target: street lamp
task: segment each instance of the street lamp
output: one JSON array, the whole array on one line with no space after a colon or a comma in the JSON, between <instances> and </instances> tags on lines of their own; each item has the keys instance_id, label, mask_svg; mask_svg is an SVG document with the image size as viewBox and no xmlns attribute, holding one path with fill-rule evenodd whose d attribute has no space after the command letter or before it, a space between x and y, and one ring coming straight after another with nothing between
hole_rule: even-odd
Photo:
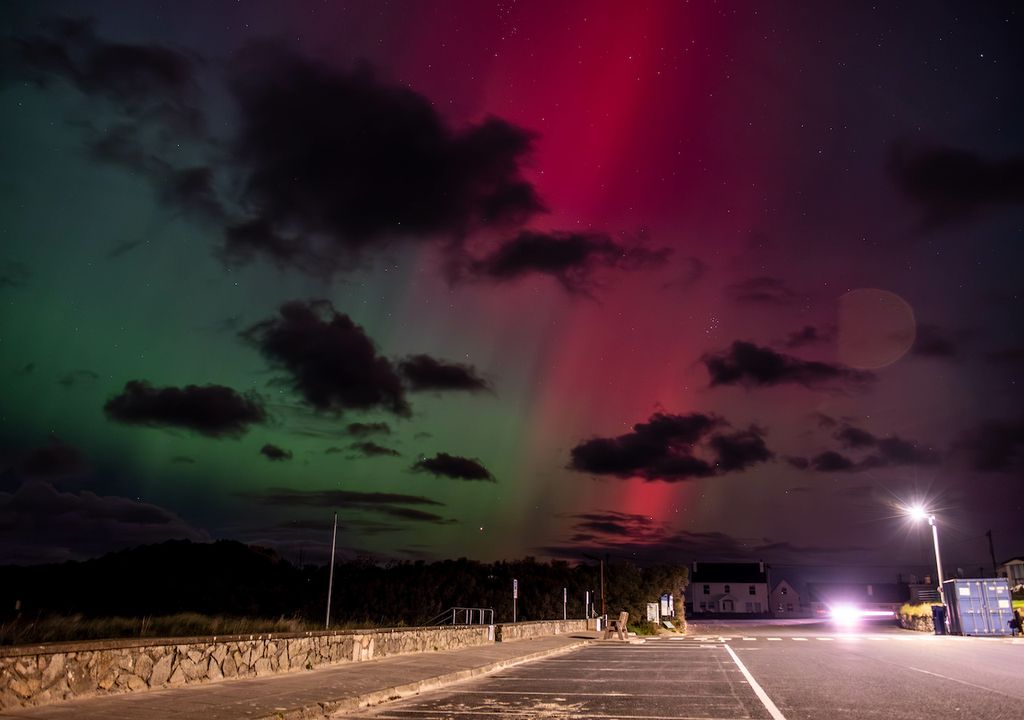
<instances>
[{"instance_id":1,"label":"street lamp","mask_svg":"<svg viewBox=\"0 0 1024 720\"><path fill-rule=\"evenodd\" d=\"M936 516L921 505L916 505L906 508L906 512L909 517L916 521L927 519L932 531L937 572L939 599L942 600L943 573L941 563Z\"/></svg>"}]
</instances>

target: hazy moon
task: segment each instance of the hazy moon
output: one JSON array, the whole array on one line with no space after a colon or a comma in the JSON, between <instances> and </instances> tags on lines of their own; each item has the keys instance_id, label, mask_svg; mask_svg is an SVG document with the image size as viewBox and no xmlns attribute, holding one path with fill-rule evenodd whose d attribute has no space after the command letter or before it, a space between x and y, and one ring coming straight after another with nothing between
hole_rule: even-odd
<instances>
[{"instance_id":1,"label":"hazy moon","mask_svg":"<svg viewBox=\"0 0 1024 720\"><path fill-rule=\"evenodd\" d=\"M881 289L863 288L850 291L840 297L838 312L838 346L839 360L848 366L859 369L877 369L891 364L903 356L913 345L916 333L915 315L911 306L897 294Z\"/></svg>"}]
</instances>

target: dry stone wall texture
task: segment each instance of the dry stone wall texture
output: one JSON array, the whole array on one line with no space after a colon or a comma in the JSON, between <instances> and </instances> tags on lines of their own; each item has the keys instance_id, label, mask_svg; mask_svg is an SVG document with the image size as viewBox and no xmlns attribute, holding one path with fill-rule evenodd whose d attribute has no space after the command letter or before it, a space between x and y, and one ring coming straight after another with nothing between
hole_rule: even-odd
<instances>
[{"instance_id":1,"label":"dry stone wall texture","mask_svg":"<svg viewBox=\"0 0 1024 720\"><path fill-rule=\"evenodd\" d=\"M114 641L0 648L0 710L45 704L92 695L117 693L307 670L326 665L369 660L373 658L406 653L450 650L488 643L489 626L393 629L277 635L261 635L163 640Z\"/></svg>"}]
</instances>

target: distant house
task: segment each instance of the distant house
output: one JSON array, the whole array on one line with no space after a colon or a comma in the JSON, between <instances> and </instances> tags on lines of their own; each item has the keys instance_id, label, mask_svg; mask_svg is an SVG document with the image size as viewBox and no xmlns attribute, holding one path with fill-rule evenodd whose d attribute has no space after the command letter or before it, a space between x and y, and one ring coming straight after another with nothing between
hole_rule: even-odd
<instances>
[{"instance_id":1,"label":"distant house","mask_svg":"<svg viewBox=\"0 0 1024 720\"><path fill-rule=\"evenodd\" d=\"M803 613L800 596L793 586L787 580L780 580L771 593L770 613L777 617L781 618L792 617L800 617Z\"/></svg>"},{"instance_id":2,"label":"distant house","mask_svg":"<svg viewBox=\"0 0 1024 720\"><path fill-rule=\"evenodd\" d=\"M908 585L904 583L824 583L814 584L808 583L807 588L807 595L811 613L816 616L828 616L831 608L840 605L851 605L861 610L876 611L898 611L901 605L909 599Z\"/></svg>"},{"instance_id":3,"label":"distant house","mask_svg":"<svg viewBox=\"0 0 1024 720\"><path fill-rule=\"evenodd\" d=\"M768 613L769 608L769 593L766 567L763 562L739 563L714 563L694 562L689 584L692 613L696 616L709 613L746 614L755 615Z\"/></svg>"},{"instance_id":4,"label":"distant house","mask_svg":"<svg viewBox=\"0 0 1024 720\"><path fill-rule=\"evenodd\" d=\"M1011 587L1015 587L1020 585L1024 585L1024 557L1014 557L1002 563L999 567L999 576L1007 578Z\"/></svg>"}]
</instances>

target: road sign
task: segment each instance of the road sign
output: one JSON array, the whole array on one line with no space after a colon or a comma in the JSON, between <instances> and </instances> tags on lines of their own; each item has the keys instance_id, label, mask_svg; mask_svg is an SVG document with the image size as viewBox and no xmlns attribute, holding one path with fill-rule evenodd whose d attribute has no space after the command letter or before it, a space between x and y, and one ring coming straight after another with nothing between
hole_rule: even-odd
<instances>
[{"instance_id":1,"label":"road sign","mask_svg":"<svg viewBox=\"0 0 1024 720\"><path fill-rule=\"evenodd\" d=\"M518 580L514 578L513 583L513 598L516 599L518 598Z\"/></svg>"}]
</instances>

